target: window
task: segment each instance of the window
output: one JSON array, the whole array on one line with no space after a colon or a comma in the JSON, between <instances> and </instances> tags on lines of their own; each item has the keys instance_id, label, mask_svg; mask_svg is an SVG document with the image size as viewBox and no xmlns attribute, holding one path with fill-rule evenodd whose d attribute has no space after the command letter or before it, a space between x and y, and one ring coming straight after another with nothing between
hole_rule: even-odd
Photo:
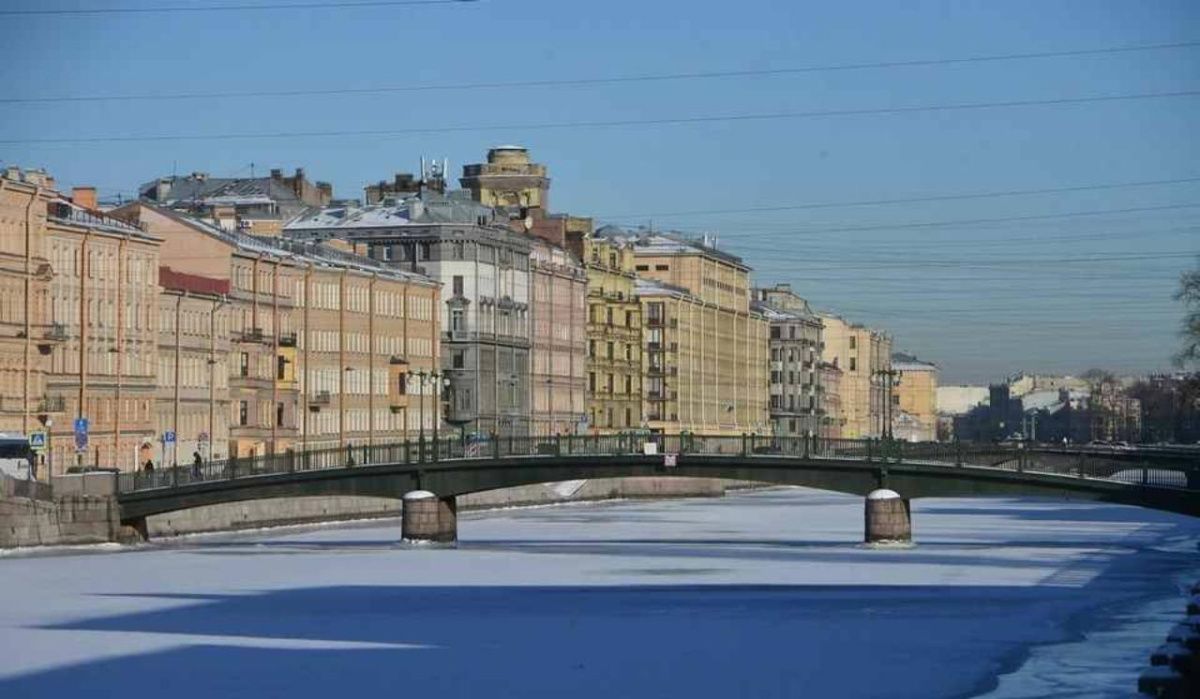
<instances>
[{"instance_id":1,"label":"window","mask_svg":"<svg viewBox=\"0 0 1200 699\"><path fill-rule=\"evenodd\" d=\"M854 350L852 349L856 349L856 338L853 334L849 338L849 349Z\"/></svg>"},{"instance_id":2,"label":"window","mask_svg":"<svg viewBox=\"0 0 1200 699\"><path fill-rule=\"evenodd\" d=\"M857 371L857 362L855 357L849 357L849 371Z\"/></svg>"},{"instance_id":3,"label":"window","mask_svg":"<svg viewBox=\"0 0 1200 699\"><path fill-rule=\"evenodd\" d=\"M418 244L418 260L429 260L431 255L431 246L429 242L422 242Z\"/></svg>"},{"instance_id":4,"label":"window","mask_svg":"<svg viewBox=\"0 0 1200 699\"><path fill-rule=\"evenodd\" d=\"M634 315L632 311L625 311L625 327L633 327L633 321Z\"/></svg>"},{"instance_id":5,"label":"window","mask_svg":"<svg viewBox=\"0 0 1200 699\"><path fill-rule=\"evenodd\" d=\"M276 404L276 409L275 424L278 426L282 426L284 423L284 411L285 413L284 403L280 402Z\"/></svg>"},{"instance_id":6,"label":"window","mask_svg":"<svg viewBox=\"0 0 1200 699\"><path fill-rule=\"evenodd\" d=\"M464 320L463 309L459 308L455 308L451 310L450 320L451 322L451 331L455 334L464 330Z\"/></svg>"},{"instance_id":7,"label":"window","mask_svg":"<svg viewBox=\"0 0 1200 699\"><path fill-rule=\"evenodd\" d=\"M625 376L625 394L632 394L632 376Z\"/></svg>"},{"instance_id":8,"label":"window","mask_svg":"<svg viewBox=\"0 0 1200 699\"><path fill-rule=\"evenodd\" d=\"M669 266L667 265L662 264L659 264L655 265L655 270L658 271L669 271Z\"/></svg>"},{"instance_id":9,"label":"window","mask_svg":"<svg viewBox=\"0 0 1200 699\"><path fill-rule=\"evenodd\" d=\"M452 278L452 291L455 296L463 296L463 275L454 275Z\"/></svg>"},{"instance_id":10,"label":"window","mask_svg":"<svg viewBox=\"0 0 1200 699\"><path fill-rule=\"evenodd\" d=\"M898 406L900 403L900 396L896 394L892 394L892 404Z\"/></svg>"},{"instance_id":11,"label":"window","mask_svg":"<svg viewBox=\"0 0 1200 699\"><path fill-rule=\"evenodd\" d=\"M606 323L609 327L613 325L613 308L606 308Z\"/></svg>"},{"instance_id":12,"label":"window","mask_svg":"<svg viewBox=\"0 0 1200 699\"><path fill-rule=\"evenodd\" d=\"M595 346L595 340L588 340L588 356L594 358L596 357Z\"/></svg>"},{"instance_id":13,"label":"window","mask_svg":"<svg viewBox=\"0 0 1200 699\"><path fill-rule=\"evenodd\" d=\"M595 393L596 387L596 383L595 379L596 377L594 372L590 372L588 378L588 389L590 392Z\"/></svg>"},{"instance_id":14,"label":"window","mask_svg":"<svg viewBox=\"0 0 1200 699\"><path fill-rule=\"evenodd\" d=\"M243 351L240 355L240 376L245 377L249 377L249 354Z\"/></svg>"},{"instance_id":15,"label":"window","mask_svg":"<svg viewBox=\"0 0 1200 699\"><path fill-rule=\"evenodd\" d=\"M608 360L614 360L614 342L607 342L606 351L606 355Z\"/></svg>"},{"instance_id":16,"label":"window","mask_svg":"<svg viewBox=\"0 0 1200 699\"><path fill-rule=\"evenodd\" d=\"M625 346L625 360L630 363L633 359L633 345L627 343Z\"/></svg>"},{"instance_id":17,"label":"window","mask_svg":"<svg viewBox=\"0 0 1200 699\"><path fill-rule=\"evenodd\" d=\"M614 374L608 374L606 383L607 391L610 394L614 393ZM611 424L611 416L610 418L610 426Z\"/></svg>"},{"instance_id":18,"label":"window","mask_svg":"<svg viewBox=\"0 0 1200 699\"><path fill-rule=\"evenodd\" d=\"M397 390L399 396L407 395L407 374L402 373L398 375L397 386Z\"/></svg>"},{"instance_id":19,"label":"window","mask_svg":"<svg viewBox=\"0 0 1200 699\"><path fill-rule=\"evenodd\" d=\"M636 271L649 271L649 266L647 265L636 265Z\"/></svg>"},{"instance_id":20,"label":"window","mask_svg":"<svg viewBox=\"0 0 1200 699\"><path fill-rule=\"evenodd\" d=\"M454 241L452 244L452 256L454 260L464 260L464 248L465 246L463 241Z\"/></svg>"},{"instance_id":21,"label":"window","mask_svg":"<svg viewBox=\"0 0 1200 699\"><path fill-rule=\"evenodd\" d=\"M248 401L243 400L239 402L239 420L238 424L245 427L248 423Z\"/></svg>"},{"instance_id":22,"label":"window","mask_svg":"<svg viewBox=\"0 0 1200 699\"><path fill-rule=\"evenodd\" d=\"M632 413L632 409L626 407L625 412L625 426L633 426Z\"/></svg>"},{"instance_id":23,"label":"window","mask_svg":"<svg viewBox=\"0 0 1200 699\"><path fill-rule=\"evenodd\" d=\"M609 257L609 266L615 268L618 266L617 255L615 252L610 252Z\"/></svg>"},{"instance_id":24,"label":"window","mask_svg":"<svg viewBox=\"0 0 1200 699\"><path fill-rule=\"evenodd\" d=\"M777 326L772 326L770 329L770 339L780 339L780 335L781 335L780 331L781 329Z\"/></svg>"},{"instance_id":25,"label":"window","mask_svg":"<svg viewBox=\"0 0 1200 699\"><path fill-rule=\"evenodd\" d=\"M280 355L277 358L277 370L276 375L278 380L284 380L286 376L286 370L287 360L284 356Z\"/></svg>"},{"instance_id":26,"label":"window","mask_svg":"<svg viewBox=\"0 0 1200 699\"><path fill-rule=\"evenodd\" d=\"M465 365L465 352L461 350L456 350L452 352L452 368L457 369L462 369Z\"/></svg>"}]
</instances>

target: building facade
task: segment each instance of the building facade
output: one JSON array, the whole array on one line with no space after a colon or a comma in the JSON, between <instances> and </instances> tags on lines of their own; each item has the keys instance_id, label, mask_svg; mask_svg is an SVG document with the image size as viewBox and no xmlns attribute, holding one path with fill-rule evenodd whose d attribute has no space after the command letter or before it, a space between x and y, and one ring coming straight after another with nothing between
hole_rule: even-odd
<instances>
[{"instance_id":1,"label":"building facade","mask_svg":"<svg viewBox=\"0 0 1200 699\"><path fill-rule=\"evenodd\" d=\"M643 330L642 309L636 293L633 248L608 239L589 237L583 240L583 257L587 272L587 379L588 420L592 433L610 434L643 429L645 425L643 409Z\"/></svg>"},{"instance_id":2,"label":"building facade","mask_svg":"<svg viewBox=\"0 0 1200 699\"><path fill-rule=\"evenodd\" d=\"M493 210L463 197L442 195L433 190L401 200L388 199L376 206L330 207L292 222L285 229L285 236L306 240L345 240L357 251L390 268L430 277L444 289L437 313L441 343L440 387L446 407L445 420L463 433L526 435L530 433L530 240L497 221Z\"/></svg>"},{"instance_id":3,"label":"building facade","mask_svg":"<svg viewBox=\"0 0 1200 699\"><path fill-rule=\"evenodd\" d=\"M514 145L504 145L489 149L485 163L464 165L460 185L469 192L474 200L488 207L510 210L539 209L544 212L549 212L548 193L550 182L546 166L531 161L528 151L525 147Z\"/></svg>"},{"instance_id":4,"label":"building facade","mask_svg":"<svg viewBox=\"0 0 1200 699\"><path fill-rule=\"evenodd\" d=\"M705 241L692 240L679 235L629 232L611 226L599 230L596 235L629 247L634 254L635 291L642 309L643 365L643 410L647 426L653 432L672 434L684 431L720 434L769 433L768 392L768 322L750 309L749 268L737 257L721 251Z\"/></svg>"},{"instance_id":5,"label":"building facade","mask_svg":"<svg viewBox=\"0 0 1200 699\"><path fill-rule=\"evenodd\" d=\"M531 375L530 380L531 402L530 430L533 435L571 434L581 432L585 424L586 394L587 329L585 299L587 287L587 276L583 267L576 258L564 249L537 238L531 238L529 282L531 351L530 356Z\"/></svg>"},{"instance_id":6,"label":"building facade","mask_svg":"<svg viewBox=\"0 0 1200 699\"><path fill-rule=\"evenodd\" d=\"M230 419L229 360L232 348L230 329L229 280L175 271L168 267L159 267L159 280L162 291L159 298L159 345L157 378L155 463L166 465L189 464L198 453L204 461L227 459L229 453Z\"/></svg>"},{"instance_id":7,"label":"building facade","mask_svg":"<svg viewBox=\"0 0 1200 699\"><path fill-rule=\"evenodd\" d=\"M900 372L893 390L893 426L895 437L904 441L917 442L934 441L938 439L938 414L937 407L938 369L936 365L921 361L912 356L896 354L892 357L891 369Z\"/></svg>"},{"instance_id":8,"label":"building facade","mask_svg":"<svg viewBox=\"0 0 1200 699\"><path fill-rule=\"evenodd\" d=\"M887 431L885 424L887 393L885 372L890 370L891 338L884 333L861 325L850 323L838 316L822 314L824 348L821 358L842 370L840 389L842 417L842 436L849 439L882 437Z\"/></svg>"},{"instance_id":9,"label":"building facade","mask_svg":"<svg viewBox=\"0 0 1200 699\"><path fill-rule=\"evenodd\" d=\"M841 403L841 386L843 371L835 364L821 360L818 364L818 372L819 376L817 389L820 420L820 437L827 439L839 439L843 437L844 419L844 413Z\"/></svg>"},{"instance_id":10,"label":"building facade","mask_svg":"<svg viewBox=\"0 0 1200 699\"><path fill-rule=\"evenodd\" d=\"M818 365L821 361L822 323L805 300L794 293L788 284L777 284L772 287L754 289L751 308L765 317L770 324L769 357L769 407L774 434L784 436L810 436L821 434L820 375Z\"/></svg>"},{"instance_id":11,"label":"building facade","mask_svg":"<svg viewBox=\"0 0 1200 699\"><path fill-rule=\"evenodd\" d=\"M440 412L436 389L431 381L412 379L418 372L424 377L434 373L439 363L438 284L425 276L401 272L325 245L251 236L230 231L142 201L116 210L113 214L134 219L163 238L163 265L228 282L229 360L228 454L243 457L297 450L389 443L431 434Z\"/></svg>"}]
</instances>

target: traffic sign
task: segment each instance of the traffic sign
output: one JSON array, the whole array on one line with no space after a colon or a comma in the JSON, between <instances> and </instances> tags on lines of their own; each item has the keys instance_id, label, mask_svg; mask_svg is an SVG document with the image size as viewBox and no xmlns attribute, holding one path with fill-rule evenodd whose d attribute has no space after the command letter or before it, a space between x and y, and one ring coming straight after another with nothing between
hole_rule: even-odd
<instances>
[{"instance_id":1,"label":"traffic sign","mask_svg":"<svg viewBox=\"0 0 1200 699\"><path fill-rule=\"evenodd\" d=\"M665 453L664 456L664 467L669 468L673 468L677 466L677 454L673 453Z\"/></svg>"},{"instance_id":2,"label":"traffic sign","mask_svg":"<svg viewBox=\"0 0 1200 699\"><path fill-rule=\"evenodd\" d=\"M89 424L87 418L77 418L74 422L74 439L77 452L86 452L88 445L88 430Z\"/></svg>"},{"instance_id":3,"label":"traffic sign","mask_svg":"<svg viewBox=\"0 0 1200 699\"><path fill-rule=\"evenodd\" d=\"M47 442L47 434L43 431L38 431L30 433L29 437L29 445L32 450L38 452L42 451L46 448Z\"/></svg>"},{"instance_id":4,"label":"traffic sign","mask_svg":"<svg viewBox=\"0 0 1200 699\"><path fill-rule=\"evenodd\" d=\"M168 430L163 433L163 443L174 443L176 440L176 432Z\"/></svg>"}]
</instances>

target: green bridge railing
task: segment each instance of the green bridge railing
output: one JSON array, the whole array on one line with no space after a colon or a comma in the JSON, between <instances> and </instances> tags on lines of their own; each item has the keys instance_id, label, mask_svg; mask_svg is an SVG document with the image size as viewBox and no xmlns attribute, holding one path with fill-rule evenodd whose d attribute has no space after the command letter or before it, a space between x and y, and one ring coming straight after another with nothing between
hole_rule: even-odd
<instances>
[{"instance_id":1,"label":"green bridge railing","mask_svg":"<svg viewBox=\"0 0 1200 699\"><path fill-rule=\"evenodd\" d=\"M908 443L896 440L764 436L760 435L718 436L685 433L678 435L647 436L643 434L531 436L493 436L481 439L419 439L393 443L285 452L119 474L118 492L125 493L279 474L382 465L427 464L466 459L496 460L538 457L572 457L638 455L729 456L770 459L783 457L873 463L902 463L965 467L976 467L1109 480L1142 487L1200 488L1197 466L1161 465L1149 460L1143 462L1088 451L1038 450L1015 445L960 443Z\"/></svg>"}]
</instances>

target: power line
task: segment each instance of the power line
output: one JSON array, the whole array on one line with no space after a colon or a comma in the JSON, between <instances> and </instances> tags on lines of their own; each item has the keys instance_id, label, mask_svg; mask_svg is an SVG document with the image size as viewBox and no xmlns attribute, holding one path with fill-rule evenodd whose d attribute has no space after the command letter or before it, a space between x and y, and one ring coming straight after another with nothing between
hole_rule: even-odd
<instances>
[{"instance_id":1,"label":"power line","mask_svg":"<svg viewBox=\"0 0 1200 699\"><path fill-rule=\"evenodd\" d=\"M1200 96L1200 89L1168 92L1124 94L1038 100L1018 100L995 102L923 105L903 107L852 109L656 118L650 119L625 119L497 125L470 125L367 130L338 130L211 134L179 134L128 136L57 137L0 140L0 144L14 145L29 144L73 144L135 142L238 140L364 136L381 137L422 134L508 130L535 130L674 125L761 121L829 117L839 117L965 111L986 109L1093 104L1111 102Z\"/></svg>"},{"instance_id":2,"label":"power line","mask_svg":"<svg viewBox=\"0 0 1200 699\"><path fill-rule=\"evenodd\" d=\"M479 0L355 0L347 2L293 2L277 4L250 4L199 6L114 7L82 9L46 9L0 10L0 16L58 16L81 15L197 13L243 11L263 11L309 9L357 9L379 7L466 4L477 2Z\"/></svg>"},{"instance_id":3,"label":"power line","mask_svg":"<svg viewBox=\"0 0 1200 699\"><path fill-rule=\"evenodd\" d=\"M1004 54L950 58L821 65L768 69L742 69L616 76L585 78L545 79L511 81L379 86L358 88L323 88L259 91L226 91L156 94L51 96L47 97L1 97L0 104L54 103L69 102L186 100L196 99L343 96L391 93L583 86L673 81L792 75L810 73L948 65L1102 55L1199 47L1200 41L1194 41L1062 51Z\"/></svg>"},{"instance_id":4,"label":"power line","mask_svg":"<svg viewBox=\"0 0 1200 699\"><path fill-rule=\"evenodd\" d=\"M1081 210L1051 214L932 221L828 227L813 229L785 229L767 230L756 232L755 238L792 237L804 238L808 236L825 234L900 229L929 228L944 226L955 226L1047 220L1078 217L1199 208L1200 204L1192 204L1188 203L1141 207L1131 207L1119 209ZM738 246L753 248L753 242L748 246L743 242L747 239L729 235L727 239L737 241ZM778 247L764 248L769 251L778 251Z\"/></svg>"},{"instance_id":5,"label":"power line","mask_svg":"<svg viewBox=\"0 0 1200 699\"><path fill-rule=\"evenodd\" d=\"M798 210L919 203L1019 196L1104 190L1135 187L1167 185L1200 182L1200 177L1103 184L971 193L919 196L913 197L835 202L826 202L738 208L635 213L615 215L598 215L594 218L618 219L704 215L742 213L778 212Z\"/></svg>"}]
</instances>

